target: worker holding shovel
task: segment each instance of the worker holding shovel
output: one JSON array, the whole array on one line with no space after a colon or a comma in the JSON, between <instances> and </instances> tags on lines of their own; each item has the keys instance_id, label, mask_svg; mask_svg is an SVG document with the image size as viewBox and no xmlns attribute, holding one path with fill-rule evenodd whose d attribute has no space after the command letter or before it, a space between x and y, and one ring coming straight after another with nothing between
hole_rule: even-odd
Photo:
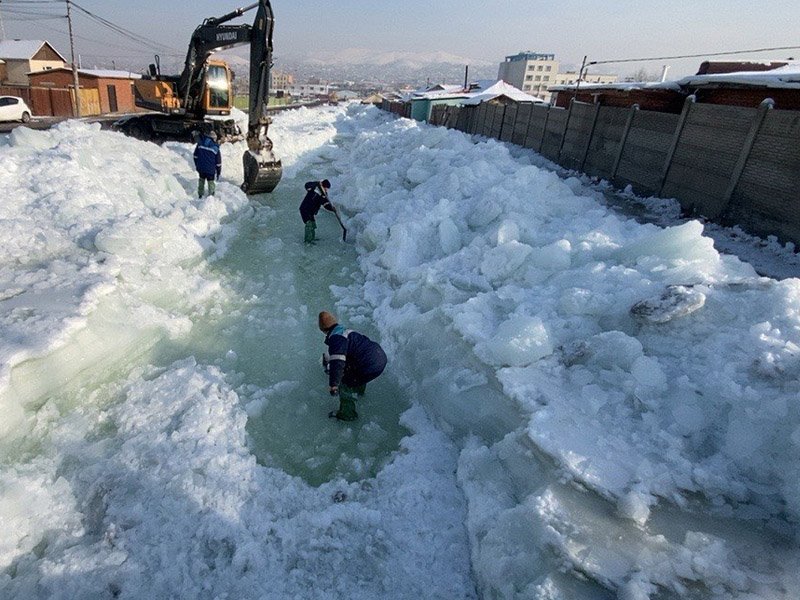
<instances>
[{"instance_id":1,"label":"worker holding shovel","mask_svg":"<svg viewBox=\"0 0 800 600\"><path fill-rule=\"evenodd\" d=\"M304 243L313 243L316 239L315 231L316 227L315 217L318 212L322 208L334 213L339 223L343 230L343 240L346 240L346 232L337 209L330 201L328 197L328 191L331 186L329 180L325 179L324 180L307 182L304 186L307 192L300 206L300 213L305 226Z\"/></svg>"}]
</instances>

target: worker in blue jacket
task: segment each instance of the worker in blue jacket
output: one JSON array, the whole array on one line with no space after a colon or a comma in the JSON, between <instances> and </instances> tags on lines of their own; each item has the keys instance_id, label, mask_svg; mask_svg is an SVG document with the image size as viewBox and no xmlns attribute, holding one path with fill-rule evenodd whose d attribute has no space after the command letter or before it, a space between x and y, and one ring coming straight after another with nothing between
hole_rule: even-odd
<instances>
[{"instance_id":1,"label":"worker in blue jacket","mask_svg":"<svg viewBox=\"0 0 800 600\"><path fill-rule=\"evenodd\" d=\"M321 207L331 212L335 212L335 208L330 202L328 198L327 193L331 186L329 180L325 179L321 181L312 181L305 183L306 194L299 208L302 220L305 225L304 243L313 243L316 238L315 234L316 226L315 217Z\"/></svg>"},{"instance_id":2,"label":"worker in blue jacket","mask_svg":"<svg viewBox=\"0 0 800 600\"><path fill-rule=\"evenodd\" d=\"M318 322L319 329L326 335L325 342L329 350L323 357L323 365L329 377L329 394L339 396L340 403L339 410L330 412L329 417L345 421L355 420L358 416L355 407L355 400L365 394L366 384L381 375L387 365L387 357L380 345L361 333L343 328L331 312L323 311L319 313Z\"/></svg>"},{"instance_id":3,"label":"worker in blue jacket","mask_svg":"<svg viewBox=\"0 0 800 600\"><path fill-rule=\"evenodd\" d=\"M209 195L214 195L216 187L215 180L218 180L221 174L222 163L220 147L217 143L217 134L212 131L202 135L194 150L194 163L199 176L198 187L198 198L202 198L206 180L208 183L208 189Z\"/></svg>"}]
</instances>

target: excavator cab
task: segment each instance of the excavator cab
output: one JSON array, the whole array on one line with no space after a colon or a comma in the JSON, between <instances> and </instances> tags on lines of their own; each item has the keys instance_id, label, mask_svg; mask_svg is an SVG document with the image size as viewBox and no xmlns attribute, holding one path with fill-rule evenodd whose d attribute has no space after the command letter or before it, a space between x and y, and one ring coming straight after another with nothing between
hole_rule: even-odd
<instances>
[{"instance_id":1,"label":"excavator cab","mask_svg":"<svg viewBox=\"0 0 800 600\"><path fill-rule=\"evenodd\" d=\"M206 114L217 115L229 115L232 105L233 93L231 72L227 64L221 61L213 60L209 60L207 66L205 76L205 91L203 95L203 109Z\"/></svg>"}]
</instances>

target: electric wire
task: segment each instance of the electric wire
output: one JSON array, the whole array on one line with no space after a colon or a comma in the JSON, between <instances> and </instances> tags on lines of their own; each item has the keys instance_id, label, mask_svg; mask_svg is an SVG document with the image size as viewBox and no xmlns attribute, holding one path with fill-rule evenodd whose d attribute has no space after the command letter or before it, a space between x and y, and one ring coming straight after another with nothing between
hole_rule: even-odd
<instances>
[{"instance_id":1,"label":"electric wire","mask_svg":"<svg viewBox=\"0 0 800 600\"><path fill-rule=\"evenodd\" d=\"M701 58L719 56L746 54L752 54L766 52L773 52L785 50L795 50L800 49L800 46L782 46L778 47L774 47L745 50L696 54L642 58L634 58L610 60L589 61L586 65L609 64L636 62L644 62L666 60L673 60L693 58Z\"/></svg>"},{"instance_id":2,"label":"electric wire","mask_svg":"<svg viewBox=\"0 0 800 600\"><path fill-rule=\"evenodd\" d=\"M49 12L46 10L51 7L63 6L66 0L0 0L0 9L6 15L14 15L10 18L6 17L7 21L29 22L34 21L39 22L48 20L67 19L66 14ZM117 34L134 42L150 51L155 51L171 57L179 57L183 55L181 51L131 31L86 9L78 4L70 0L70 4L75 10L76 14L80 14L96 24L109 29ZM90 39L77 35L73 37L100 44L109 45L107 42ZM43 24L39 26L46 28Z\"/></svg>"}]
</instances>

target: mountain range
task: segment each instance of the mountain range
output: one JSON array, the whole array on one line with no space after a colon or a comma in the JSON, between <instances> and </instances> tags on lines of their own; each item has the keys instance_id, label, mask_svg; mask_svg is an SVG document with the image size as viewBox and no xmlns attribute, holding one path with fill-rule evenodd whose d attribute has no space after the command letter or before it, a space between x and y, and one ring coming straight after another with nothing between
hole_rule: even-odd
<instances>
[{"instance_id":1,"label":"mountain range","mask_svg":"<svg viewBox=\"0 0 800 600\"><path fill-rule=\"evenodd\" d=\"M469 66L470 79L488 79L496 76L499 63L463 57L441 51L434 52L376 51L363 48L351 48L342 50L319 52L308 55L276 55L274 68L292 73L299 82L314 77L331 81L380 81L390 83L421 83L426 81L437 82L459 83L463 80L465 67ZM248 65L247 56L234 50L226 53L224 58L238 71L242 72Z\"/></svg>"}]
</instances>

